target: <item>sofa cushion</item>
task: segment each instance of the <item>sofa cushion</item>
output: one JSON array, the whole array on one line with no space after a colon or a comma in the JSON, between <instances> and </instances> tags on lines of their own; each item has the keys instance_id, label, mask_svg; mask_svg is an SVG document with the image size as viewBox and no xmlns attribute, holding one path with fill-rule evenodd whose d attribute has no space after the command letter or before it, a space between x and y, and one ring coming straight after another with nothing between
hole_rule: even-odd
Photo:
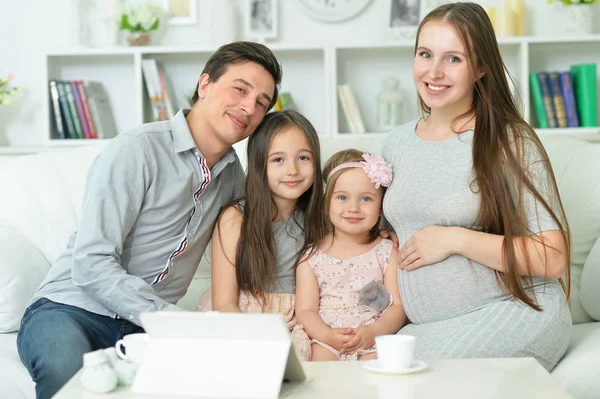
<instances>
[{"instance_id":1,"label":"sofa cushion","mask_svg":"<svg viewBox=\"0 0 600 399\"><path fill-rule=\"evenodd\" d=\"M600 368L600 322L575 325L572 327L570 344L565 355L551 373L552 377L559 382L561 386L575 398L582 399L595 399L600 398L600 380L598 376Z\"/></svg>"},{"instance_id":2,"label":"sofa cushion","mask_svg":"<svg viewBox=\"0 0 600 399\"><path fill-rule=\"evenodd\" d=\"M0 163L0 186L2 190L2 207L0 207L0 225L15 229L27 237L51 263L64 251L69 235L77 229L84 188L85 178L92 162L100 151L104 143L84 147L59 150L11 159Z\"/></svg>"},{"instance_id":3,"label":"sofa cushion","mask_svg":"<svg viewBox=\"0 0 600 399\"><path fill-rule=\"evenodd\" d=\"M580 292L581 278L588 255L600 235L600 184L598 184L598 172L600 168L600 146L568 138L546 137L542 140L550 159L555 174L563 204L572 233L572 256L571 311L574 324L591 321L592 319L582 306L580 300Z\"/></svg>"},{"instance_id":4,"label":"sofa cushion","mask_svg":"<svg viewBox=\"0 0 600 399\"><path fill-rule=\"evenodd\" d=\"M48 271L50 264L33 243L24 236L16 231L0 226L0 333L17 331L26 306Z\"/></svg>"},{"instance_id":5,"label":"sofa cushion","mask_svg":"<svg viewBox=\"0 0 600 399\"><path fill-rule=\"evenodd\" d=\"M600 239L598 239L591 251L585 263L581 278L580 299L583 308L590 316L599 321L600 321Z\"/></svg>"}]
</instances>

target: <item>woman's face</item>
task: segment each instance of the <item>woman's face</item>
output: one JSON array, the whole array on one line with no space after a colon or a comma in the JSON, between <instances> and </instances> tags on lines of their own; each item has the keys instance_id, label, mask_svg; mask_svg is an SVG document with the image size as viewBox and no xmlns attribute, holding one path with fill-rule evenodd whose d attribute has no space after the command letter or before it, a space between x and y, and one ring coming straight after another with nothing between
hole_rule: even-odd
<instances>
[{"instance_id":1,"label":"woman's face","mask_svg":"<svg viewBox=\"0 0 600 399\"><path fill-rule=\"evenodd\" d=\"M413 72L414 82L418 92L426 105L431 108L432 112L441 111L449 111L455 114L461 114L471 109L473 98L473 89L476 78L471 69L470 62L467 58L466 50L458 33L452 25L438 21L432 21L422 28L418 38L416 54L413 63Z\"/></svg>"}]
</instances>

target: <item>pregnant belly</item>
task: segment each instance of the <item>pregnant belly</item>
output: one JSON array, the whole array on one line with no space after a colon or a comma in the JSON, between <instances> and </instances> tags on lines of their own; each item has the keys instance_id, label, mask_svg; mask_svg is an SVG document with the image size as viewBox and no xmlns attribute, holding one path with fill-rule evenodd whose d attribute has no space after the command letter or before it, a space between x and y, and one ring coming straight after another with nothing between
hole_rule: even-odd
<instances>
[{"instance_id":1,"label":"pregnant belly","mask_svg":"<svg viewBox=\"0 0 600 399\"><path fill-rule=\"evenodd\" d=\"M432 322L456 317L476 310L490 303L507 297L497 282L493 270L475 262L469 263L467 259L458 255L453 255L442 262L420 268L411 272L399 271L399 286L404 308L411 322L417 324Z\"/></svg>"}]
</instances>

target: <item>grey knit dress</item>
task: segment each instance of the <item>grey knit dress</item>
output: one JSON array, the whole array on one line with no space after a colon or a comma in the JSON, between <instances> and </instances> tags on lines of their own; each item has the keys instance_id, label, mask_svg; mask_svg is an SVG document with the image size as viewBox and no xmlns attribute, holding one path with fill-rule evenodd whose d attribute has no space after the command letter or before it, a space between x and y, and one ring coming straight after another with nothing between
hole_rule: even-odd
<instances>
[{"instance_id":1,"label":"grey knit dress","mask_svg":"<svg viewBox=\"0 0 600 399\"><path fill-rule=\"evenodd\" d=\"M416 357L422 359L497 357L535 357L548 371L553 368L566 351L570 338L571 315L562 290L557 280L534 278L531 287L543 312L538 312L511 297L499 285L492 269L459 255L452 255L443 261L411 271L399 271L399 287L404 308L411 323L401 329L399 333L417 336ZM394 179L384 198L384 215L397 234L401 246L415 233L430 225L472 227L479 208L479 197L476 193L472 168L472 130L451 139L437 142L424 141L415 134L416 120L395 129L384 141L382 156L393 165ZM534 146L526 145L526 161L538 189L556 210L557 199L552 192L548 175L536 160L540 158ZM525 194L529 230L537 232L559 229L550 216L530 195Z\"/></svg>"}]
</instances>

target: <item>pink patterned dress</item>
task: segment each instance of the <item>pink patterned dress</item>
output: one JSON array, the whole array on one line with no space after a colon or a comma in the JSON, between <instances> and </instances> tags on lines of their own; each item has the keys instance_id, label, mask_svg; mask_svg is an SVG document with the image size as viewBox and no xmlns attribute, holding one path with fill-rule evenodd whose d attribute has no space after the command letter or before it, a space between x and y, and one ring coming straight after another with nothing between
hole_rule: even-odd
<instances>
[{"instance_id":1,"label":"pink patterned dress","mask_svg":"<svg viewBox=\"0 0 600 399\"><path fill-rule=\"evenodd\" d=\"M383 278L388 265L393 247L392 240L382 239L378 244L366 253L347 260L341 260L328 256L322 250L317 249L312 257L308 259L309 264L319 283L320 297L320 307L319 314L325 323L332 328L355 328L375 322L382 315L365 305L359 305L359 292L363 286L373 280L383 283ZM319 344L335 353L342 360L356 360L362 355L375 352L375 346L365 350L360 350L352 354L343 354L334 348L320 341L314 339L310 342Z\"/></svg>"}]
</instances>

